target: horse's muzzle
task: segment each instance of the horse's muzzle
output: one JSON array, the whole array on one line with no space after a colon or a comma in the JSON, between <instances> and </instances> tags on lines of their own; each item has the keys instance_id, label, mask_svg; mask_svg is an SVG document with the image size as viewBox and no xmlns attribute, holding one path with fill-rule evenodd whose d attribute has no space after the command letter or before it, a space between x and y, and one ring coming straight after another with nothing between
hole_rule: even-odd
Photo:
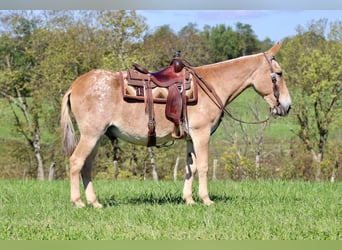
<instances>
[{"instance_id":1,"label":"horse's muzzle","mask_svg":"<svg viewBox=\"0 0 342 250\"><path fill-rule=\"evenodd\" d=\"M291 105L290 105L286 108L280 104L279 105L272 108L271 112L273 116L284 116L288 115L289 112L291 108Z\"/></svg>"}]
</instances>

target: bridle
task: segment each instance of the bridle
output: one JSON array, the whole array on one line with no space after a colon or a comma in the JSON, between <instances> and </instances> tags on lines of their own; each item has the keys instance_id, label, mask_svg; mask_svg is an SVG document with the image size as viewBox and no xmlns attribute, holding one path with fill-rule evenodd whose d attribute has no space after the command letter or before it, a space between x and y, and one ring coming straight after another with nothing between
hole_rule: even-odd
<instances>
[{"instance_id":1,"label":"bridle","mask_svg":"<svg viewBox=\"0 0 342 250\"><path fill-rule=\"evenodd\" d=\"M271 74L271 78L273 85L273 92L277 102L277 107L280 103L279 100L280 93L279 92L279 87L277 81L278 77L280 77L282 76L282 72L275 72L273 68L272 63L273 59L275 62L276 60L274 56L269 59L265 51L264 53L263 53L270 67Z\"/></svg>"},{"instance_id":2,"label":"bridle","mask_svg":"<svg viewBox=\"0 0 342 250\"><path fill-rule=\"evenodd\" d=\"M235 117L224 105L214 89L205 79L194 70L190 63L189 64L184 58L183 60L187 63L183 65L189 70L189 72L193 74L198 81L199 85L206 94L215 104L222 112L222 113L227 115L234 120L241 123L250 124L260 124L268 122L270 118L275 116L271 109L269 114L267 118L263 120L257 121L244 121ZM278 83L278 78L282 76L282 72L275 72L271 62L276 59L274 57L268 58L266 51L264 55L270 67L271 78L273 85L273 93L276 99L277 103L276 107L278 107L280 103L279 100L280 95Z\"/></svg>"}]
</instances>

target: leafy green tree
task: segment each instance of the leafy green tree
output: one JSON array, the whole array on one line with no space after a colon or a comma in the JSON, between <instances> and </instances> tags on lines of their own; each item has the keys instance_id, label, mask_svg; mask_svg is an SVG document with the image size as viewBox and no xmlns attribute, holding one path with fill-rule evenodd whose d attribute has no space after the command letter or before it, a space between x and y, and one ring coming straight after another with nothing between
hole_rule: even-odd
<instances>
[{"instance_id":1,"label":"leafy green tree","mask_svg":"<svg viewBox=\"0 0 342 250\"><path fill-rule=\"evenodd\" d=\"M235 26L235 29L230 26L227 26L223 24L220 24L213 27L205 26L203 32L204 37L207 39L208 47L212 61L215 62L223 61L241 56L248 55L269 49L271 41L268 38L263 41L259 41L253 30L251 25L238 22Z\"/></svg>"},{"instance_id":2,"label":"leafy green tree","mask_svg":"<svg viewBox=\"0 0 342 250\"><path fill-rule=\"evenodd\" d=\"M238 34L234 31L232 27L224 25L225 24L221 24L214 27L205 26L203 31L205 36L208 41L209 52L213 62L217 62L226 60L238 57L240 55L239 48Z\"/></svg>"},{"instance_id":3,"label":"leafy green tree","mask_svg":"<svg viewBox=\"0 0 342 250\"><path fill-rule=\"evenodd\" d=\"M103 45L106 49L103 59L103 67L116 70L124 70L131 67L132 62L136 62L139 59L142 52L141 44L143 37L143 35L147 28L147 26L143 17L139 15L134 11L118 10L120 11L101 11L99 14L98 21L101 26L100 36L103 40Z\"/></svg>"},{"instance_id":4,"label":"leafy green tree","mask_svg":"<svg viewBox=\"0 0 342 250\"><path fill-rule=\"evenodd\" d=\"M158 27L155 32L151 34L147 34L144 38L143 48L144 54L142 55L143 63L149 68L154 70L158 70L163 67L167 66L170 62L175 51L180 50L179 45L179 41L178 37L170 27L169 25L163 25L165 26Z\"/></svg>"},{"instance_id":5,"label":"leafy green tree","mask_svg":"<svg viewBox=\"0 0 342 250\"><path fill-rule=\"evenodd\" d=\"M35 85L40 88L35 88L35 99L40 102L50 107L55 112L44 112L44 117L47 122L45 125L50 128L50 132L54 132L58 124L59 109L61 97L72 82L79 76L95 68L100 67L103 53L96 29L89 25L91 17L83 16L80 21L73 18L74 13L70 11L46 12L47 24L36 32L35 39L34 55L39 62L34 71Z\"/></svg>"},{"instance_id":6,"label":"leafy green tree","mask_svg":"<svg viewBox=\"0 0 342 250\"><path fill-rule=\"evenodd\" d=\"M101 49L101 42L96 29L92 24L92 20L96 19L96 12L87 13L71 11L48 11L44 13L45 23L35 34L34 41L35 45L34 50L34 55L40 63L34 68L34 81L36 87L32 93L34 97L35 102L40 103L40 111L45 131L49 136L44 140L47 142L44 146L45 157L56 164L56 176L65 176L65 158L62 152L61 147L59 126L60 104L61 98L72 82L79 76L95 68L99 68L102 61L103 49Z\"/></svg>"},{"instance_id":7,"label":"leafy green tree","mask_svg":"<svg viewBox=\"0 0 342 250\"><path fill-rule=\"evenodd\" d=\"M60 147L58 125L60 102L61 97L72 81L80 75L92 69L100 66L103 52L100 48L101 43L98 39L98 31L90 25L94 15L81 16L85 13L76 13L80 19L75 18L75 12L69 11L46 11L38 14L25 12L11 12L7 15L3 16L2 21L7 32L1 35L1 39L5 41L0 49L0 53L4 56L1 66L0 83L2 95L7 98L12 106L15 122L14 127L24 136L31 147L36 157L38 165L37 179L44 179L44 169L43 158L48 159L54 162L58 159L59 163L63 161L57 152ZM49 143L43 145L42 134L45 134L44 141ZM64 164L55 164L59 167Z\"/></svg>"},{"instance_id":8,"label":"leafy green tree","mask_svg":"<svg viewBox=\"0 0 342 250\"><path fill-rule=\"evenodd\" d=\"M191 63L192 65L197 66L206 64L210 63L210 56L209 51L207 48L207 41L204 35L197 27L196 23L190 23L184 27L178 32L179 44L178 49L181 50L183 57Z\"/></svg>"},{"instance_id":9,"label":"leafy green tree","mask_svg":"<svg viewBox=\"0 0 342 250\"><path fill-rule=\"evenodd\" d=\"M244 56L245 55L249 55L258 52L258 41L256 36L250 24L245 24L238 22L236 25L236 30L239 42L239 51L240 55Z\"/></svg>"},{"instance_id":10,"label":"leafy green tree","mask_svg":"<svg viewBox=\"0 0 342 250\"><path fill-rule=\"evenodd\" d=\"M324 158L328 142L328 137L334 122L341 120L341 114L342 68L341 64L342 58L342 26L340 21L331 24L329 29L327 20L321 20L314 22L306 28L298 27L298 35L293 38L289 39L285 47L282 51L283 59L282 65L285 70L287 80L292 86L296 86L297 94L294 98L294 112L299 129L295 133L312 156L313 161L315 164L315 178L319 181L321 173L321 164Z\"/></svg>"},{"instance_id":11,"label":"leafy green tree","mask_svg":"<svg viewBox=\"0 0 342 250\"><path fill-rule=\"evenodd\" d=\"M148 67L154 70L157 70L168 65L172 59L173 56L176 51L181 51L181 55L193 65L202 65L210 62L209 56L209 52L207 48L207 40L194 23L189 23L180 30L177 35L167 24L156 29L154 33L146 35L144 39L144 52L142 60Z\"/></svg>"},{"instance_id":12,"label":"leafy green tree","mask_svg":"<svg viewBox=\"0 0 342 250\"><path fill-rule=\"evenodd\" d=\"M262 52L266 51L270 48L276 43L269 38L265 38L264 40L260 41L258 39L258 52Z\"/></svg>"},{"instance_id":13,"label":"leafy green tree","mask_svg":"<svg viewBox=\"0 0 342 250\"><path fill-rule=\"evenodd\" d=\"M36 18L31 18L25 13L17 13L15 12L1 17L2 26L7 28L1 39L5 41L1 48L0 52L4 59L1 66L0 83L0 94L8 99L15 121L15 126L18 132L23 136L34 153L37 163L37 179L44 180L44 166L41 148L41 136L39 114L36 110L40 107L34 102L28 98L31 94L35 86L33 82L32 72L37 62L32 53L32 39L38 22Z\"/></svg>"}]
</instances>

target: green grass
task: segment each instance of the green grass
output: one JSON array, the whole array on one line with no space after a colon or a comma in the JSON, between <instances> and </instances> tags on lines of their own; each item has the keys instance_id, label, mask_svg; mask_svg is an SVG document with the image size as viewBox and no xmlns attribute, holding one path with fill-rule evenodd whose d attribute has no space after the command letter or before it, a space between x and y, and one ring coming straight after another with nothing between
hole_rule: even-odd
<instances>
[{"instance_id":1,"label":"green grass","mask_svg":"<svg viewBox=\"0 0 342 250\"><path fill-rule=\"evenodd\" d=\"M182 182L120 181L116 182L106 181L95 181L95 187L100 201L106 206L101 210L91 208L77 209L69 203L69 184L65 181L44 182L34 181L2 180L0 184L0 239L329 239L342 240L342 204L341 199L342 183L321 183L273 181L243 182L220 181L210 182L211 197L216 203L212 206L208 207L200 203L193 206L184 205L181 198Z\"/></svg>"}]
</instances>

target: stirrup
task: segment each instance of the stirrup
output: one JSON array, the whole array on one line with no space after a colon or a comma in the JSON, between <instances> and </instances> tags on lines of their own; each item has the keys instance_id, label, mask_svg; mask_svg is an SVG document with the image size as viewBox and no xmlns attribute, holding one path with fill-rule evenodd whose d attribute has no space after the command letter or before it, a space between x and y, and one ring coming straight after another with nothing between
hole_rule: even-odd
<instances>
[{"instance_id":1,"label":"stirrup","mask_svg":"<svg viewBox=\"0 0 342 250\"><path fill-rule=\"evenodd\" d=\"M177 124L179 125L175 125L174 128L173 132L172 133L172 137L176 139L178 139L183 138L185 134L182 124Z\"/></svg>"}]
</instances>

